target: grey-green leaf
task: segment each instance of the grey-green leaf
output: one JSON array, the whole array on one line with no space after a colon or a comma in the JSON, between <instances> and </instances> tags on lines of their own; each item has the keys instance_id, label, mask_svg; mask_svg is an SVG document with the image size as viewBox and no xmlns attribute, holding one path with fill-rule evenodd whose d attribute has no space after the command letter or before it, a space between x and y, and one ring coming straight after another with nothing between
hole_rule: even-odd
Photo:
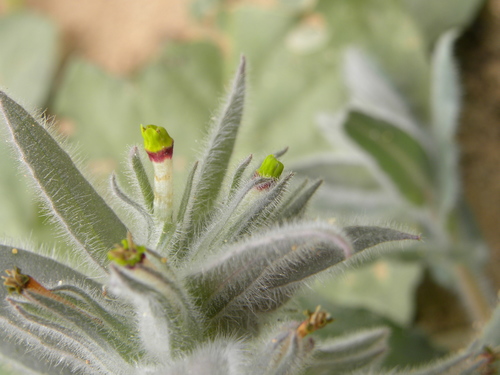
<instances>
[{"instance_id":1,"label":"grey-green leaf","mask_svg":"<svg viewBox=\"0 0 500 375\"><path fill-rule=\"evenodd\" d=\"M250 155L240 163L236 169L234 173L231 185L228 196L228 201L231 200L240 186L243 176L244 173L246 169L252 160L253 156L254 155Z\"/></svg>"},{"instance_id":2,"label":"grey-green leaf","mask_svg":"<svg viewBox=\"0 0 500 375\"><path fill-rule=\"evenodd\" d=\"M265 225L270 217L273 215L273 210L279 202L293 176L292 172L282 178L279 182L268 191L262 192L260 197L256 199L248 209L243 212L229 230L228 237L229 241L233 241L248 233L250 228L254 230L260 226Z\"/></svg>"},{"instance_id":3,"label":"grey-green leaf","mask_svg":"<svg viewBox=\"0 0 500 375\"><path fill-rule=\"evenodd\" d=\"M228 98L225 106L215 125L206 151L201 159L200 172L194 187L194 195L196 199L193 209L193 218L196 220L203 218L213 206L218 196L233 150L236 138L242 118L245 94L245 59L242 58L233 86Z\"/></svg>"},{"instance_id":4,"label":"grey-green leaf","mask_svg":"<svg viewBox=\"0 0 500 375\"><path fill-rule=\"evenodd\" d=\"M14 141L20 152L23 160L35 179L37 186L50 209L72 240L78 244L78 249L85 252L104 272L107 263L106 252L115 244L125 237L127 229L113 211L80 172L69 156L43 126L38 123L28 112L2 92L0 92L1 109L6 122L13 136Z\"/></svg>"},{"instance_id":5,"label":"grey-green leaf","mask_svg":"<svg viewBox=\"0 0 500 375\"><path fill-rule=\"evenodd\" d=\"M245 206L245 202L251 201L248 195L252 195L254 189L266 179L263 178L259 178L255 179L250 179L246 184L242 185L231 200L227 204L226 208L218 215L212 218L212 222L208 225L206 230L201 234L196 242L191 246L189 255L193 258L199 255L205 250L218 241L225 239L232 234L229 229L234 220L235 213L240 206ZM182 256L182 248L180 253L175 253L174 256Z\"/></svg>"},{"instance_id":6,"label":"grey-green leaf","mask_svg":"<svg viewBox=\"0 0 500 375\"><path fill-rule=\"evenodd\" d=\"M4 245L0 245L0 271L3 275L4 270L11 269L18 266L24 273L43 281L45 286L49 288L64 283L75 283L79 285L84 285L87 289L91 289L98 292L102 289L102 285L87 277L71 268L52 259L23 249ZM0 288L0 306L2 305L7 293L6 288Z\"/></svg>"},{"instance_id":7,"label":"grey-green leaf","mask_svg":"<svg viewBox=\"0 0 500 375\"><path fill-rule=\"evenodd\" d=\"M413 371L408 370L395 373L398 375L404 375L408 374L415 375L431 375L454 374L463 374L463 371L475 365L471 363L471 353L467 352L464 352L459 354L448 357L440 360L432 364L424 366Z\"/></svg>"},{"instance_id":8,"label":"grey-green leaf","mask_svg":"<svg viewBox=\"0 0 500 375\"><path fill-rule=\"evenodd\" d=\"M421 240L420 236L403 232L389 228L386 228L374 226L349 226L344 228L343 228L348 237L351 239L355 252L359 252L368 248L387 242L410 240Z\"/></svg>"},{"instance_id":9,"label":"grey-green leaf","mask_svg":"<svg viewBox=\"0 0 500 375\"><path fill-rule=\"evenodd\" d=\"M146 211L146 209L127 195L122 189L119 185L115 173L112 173L111 178L111 186L112 190L116 197L117 197L124 203L132 208L144 218L148 225L149 232L154 226L154 222L152 217L150 213ZM148 233L148 239L150 234Z\"/></svg>"},{"instance_id":10,"label":"grey-green leaf","mask_svg":"<svg viewBox=\"0 0 500 375\"><path fill-rule=\"evenodd\" d=\"M193 166L187 179L184 192L182 197L177 216L177 221L179 222L184 220L184 217L189 200L190 200L193 181L199 163L197 160L193 165Z\"/></svg>"},{"instance_id":11,"label":"grey-green leaf","mask_svg":"<svg viewBox=\"0 0 500 375\"><path fill-rule=\"evenodd\" d=\"M459 85L458 69L454 57L454 43L458 36L457 30L451 30L440 37L433 54L432 69L432 82L431 93L432 123L436 135L441 139L452 140L458 123L458 118L461 101L461 91Z\"/></svg>"},{"instance_id":12,"label":"grey-green leaf","mask_svg":"<svg viewBox=\"0 0 500 375\"><path fill-rule=\"evenodd\" d=\"M77 272L71 268L51 259L19 248L15 248L10 246L0 245L0 272L4 275L4 270L11 269L15 267L19 267L23 273L31 276L38 280L43 280L44 286L49 287L55 286L61 283L75 283L79 285L84 286L95 293L100 293L102 289L102 285ZM47 367L45 363L40 362L38 358L32 353L25 353L26 346L22 343L11 340L11 335L8 331L0 330L0 352L4 355L8 355L10 360L14 362L19 361L29 368L38 370L46 368L45 373L54 373L55 371L65 374L71 374L69 368L66 373L62 370L65 366ZM7 290L3 286L0 290L0 316L9 321L15 318L12 309L6 304Z\"/></svg>"},{"instance_id":13,"label":"grey-green leaf","mask_svg":"<svg viewBox=\"0 0 500 375\"><path fill-rule=\"evenodd\" d=\"M386 328L376 328L351 335L324 342L319 343L315 349L313 355L314 360L311 363L308 374L343 374L352 372L368 366L373 366L379 363L387 351L388 347L387 339L390 331Z\"/></svg>"},{"instance_id":14,"label":"grey-green leaf","mask_svg":"<svg viewBox=\"0 0 500 375\"><path fill-rule=\"evenodd\" d=\"M144 345L148 352L158 358L176 357L182 350L189 350L192 346L196 336L203 334L197 322L197 313L186 296L181 285L166 273L138 264L131 269L110 264L111 275L110 286L112 291L118 295L132 302L136 307L139 319L141 338Z\"/></svg>"},{"instance_id":15,"label":"grey-green leaf","mask_svg":"<svg viewBox=\"0 0 500 375\"><path fill-rule=\"evenodd\" d=\"M295 218L301 217L306 209L308 203L322 183L322 180L317 180L298 194L294 196L292 201L282 208L282 210L279 214L279 220L289 220Z\"/></svg>"},{"instance_id":16,"label":"grey-green leaf","mask_svg":"<svg viewBox=\"0 0 500 375\"><path fill-rule=\"evenodd\" d=\"M139 151L137 146L134 146L130 152L130 164L133 171L140 190L146 206L151 213L153 210L154 193L144 166L140 157Z\"/></svg>"},{"instance_id":17,"label":"grey-green leaf","mask_svg":"<svg viewBox=\"0 0 500 375\"><path fill-rule=\"evenodd\" d=\"M190 374L219 375L240 375L245 373L242 367L245 362L244 353L241 343L234 339L219 339L214 341L205 343L205 345L197 347L189 356L184 356L170 365L168 370L161 370L155 373L155 375L171 375Z\"/></svg>"},{"instance_id":18,"label":"grey-green leaf","mask_svg":"<svg viewBox=\"0 0 500 375\"><path fill-rule=\"evenodd\" d=\"M280 327L278 332L272 338L267 340L267 343L259 353L249 367L249 373L256 375L286 375L301 374L304 366L305 362L311 353L315 342L308 339L303 339L297 332L298 322L289 322Z\"/></svg>"},{"instance_id":19,"label":"grey-green leaf","mask_svg":"<svg viewBox=\"0 0 500 375\"><path fill-rule=\"evenodd\" d=\"M269 230L244 242L237 243L222 250L223 255L216 255L212 261L204 261L200 271L190 276L190 285L194 293L199 296L199 301L207 315L217 323L233 325L238 315L243 321L247 319L246 314L252 315L256 312L273 310L283 304L302 284L304 280L330 267L352 255L352 249L349 242L337 228L317 221L298 225L289 225Z\"/></svg>"}]
</instances>

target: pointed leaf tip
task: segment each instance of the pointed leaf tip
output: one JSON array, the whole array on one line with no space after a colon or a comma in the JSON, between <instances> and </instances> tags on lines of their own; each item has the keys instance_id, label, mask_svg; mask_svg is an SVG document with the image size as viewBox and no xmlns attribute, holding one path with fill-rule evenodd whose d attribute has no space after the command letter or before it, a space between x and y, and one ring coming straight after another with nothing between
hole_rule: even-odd
<instances>
[{"instance_id":1,"label":"pointed leaf tip","mask_svg":"<svg viewBox=\"0 0 500 375\"><path fill-rule=\"evenodd\" d=\"M245 60L243 57L234 80L223 110L217 118L213 127L199 168L200 171L193 186L194 195L198 198L193 204L192 213L192 217L195 222L200 220L200 224L207 216L207 214L213 206L218 196L221 189L221 185L227 170L243 115L246 83L245 80Z\"/></svg>"},{"instance_id":2,"label":"pointed leaf tip","mask_svg":"<svg viewBox=\"0 0 500 375\"><path fill-rule=\"evenodd\" d=\"M238 70L240 74L245 74L246 70L246 59L245 55L241 55L240 60L239 68Z\"/></svg>"},{"instance_id":3,"label":"pointed leaf tip","mask_svg":"<svg viewBox=\"0 0 500 375\"><path fill-rule=\"evenodd\" d=\"M403 232L393 229L374 226L351 226L344 228L344 232L348 235L352 242L355 252L359 252L368 248L387 242L409 240L421 240L421 235L417 235Z\"/></svg>"}]
</instances>

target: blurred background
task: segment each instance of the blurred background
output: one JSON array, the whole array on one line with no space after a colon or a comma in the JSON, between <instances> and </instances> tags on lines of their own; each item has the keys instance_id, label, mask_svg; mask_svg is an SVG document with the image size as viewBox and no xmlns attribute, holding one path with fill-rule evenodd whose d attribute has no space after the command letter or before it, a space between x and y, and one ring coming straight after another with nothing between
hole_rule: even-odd
<instances>
[{"instance_id":1,"label":"blurred background","mask_svg":"<svg viewBox=\"0 0 500 375\"><path fill-rule=\"evenodd\" d=\"M140 142L139 124L165 125L176 142L175 167L180 183L187 168L198 157L197 150L229 84L241 54L247 56L249 91L243 127L238 141L234 164L250 153L261 156L289 146L283 160L287 168L297 171L298 177L325 180L310 214L341 223L388 225L423 233L424 242L403 252L393 251L340 277L323 279L311 286L316 292L302 298L304 308L322 304L337 320L321 333L330 335L380 324L392 326L391 352L384 362L386 366L419 364L465 346L489 318L500 284L500 150L500 38L500 0L140 0L0 0L0 86L17 100L48 119L67 142L98 186L104 187L112 170L121 171L130 146ZM20 239L65 250L43 215L42 206L28 188L29 179L15 168L7 140L0 144L0 235L10 241Z\"/></svg>"}]
</instances>

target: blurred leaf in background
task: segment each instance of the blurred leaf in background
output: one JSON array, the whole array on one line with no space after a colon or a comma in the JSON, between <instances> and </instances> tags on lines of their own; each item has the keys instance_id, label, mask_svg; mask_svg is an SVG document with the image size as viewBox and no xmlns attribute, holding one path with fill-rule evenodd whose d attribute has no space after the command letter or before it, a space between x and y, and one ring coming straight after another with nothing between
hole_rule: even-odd
<instances>
[{"instance_id":1,"label":"blurred leaf in background","mask_svg":"<svg viewBox=\"0 0 500 375\"><path fill-rule=\"evenodd\" d=\"M409 327L414 318L415 302L413 296L422 276L422 268L417 264L388 259L378 261L368 266L362 267L348 273L342 278L320 283L315 289L319 294L337 304L353 308L366 308L386 318L403 327Z\"/></svg>"},{"instance_id":2,"label":"blurred leaf in background","mask_svg":"<svg viewBox=\"0 0 500 375\"><path fill-rule=\"evenodd\" d=\"M58 33L54 25L43 17L27 12L18 12L0 18L0 86L31 110L39 110L45 107L50 93L52 81L59 61L58 38ZM0 221L2 225L2 233L10 237L27 238L35 228L41 228L39 214L34 202L33 194L27 187L28 181L17 169L17 165L3 161L0 165L0 207ZM6 142L1 142L0 147L0 160L9 160L8 155L13 151Z\"/></svg>"}]
</instances>

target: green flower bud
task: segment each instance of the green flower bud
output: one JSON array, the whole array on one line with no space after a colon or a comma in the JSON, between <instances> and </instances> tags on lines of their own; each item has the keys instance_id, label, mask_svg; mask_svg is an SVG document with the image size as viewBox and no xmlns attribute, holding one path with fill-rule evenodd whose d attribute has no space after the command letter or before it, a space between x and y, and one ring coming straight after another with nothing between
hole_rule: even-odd
<instances>
[{"instance_id":1,"label":"green flower bud","mask_svg":"<svg viewBox=\"0 0 500 375\"><path fill-rule=\"evenodd\" d=\"M136 246L133 242L130 237L121 241L121 245L117 245L113 250L109 251L107 255L109 260L113 261L117 264L123 266L127 266L131 267L142 261L146 250L144 246Z\"/></svg>"},{"instance_id":2,"label":"green flower bud","mask_svg":"<svg viewBox=\"0 0 500 375\"><path fill-rule=\"evenodd\" d=\"M166 149L173 147L173 139L169 135L165 128L158 126L152 125L148 125L145 127L141 125L141 132L144 139L144 145L145 149L149 154L154 153L158 153Z\"/></svg>"},{"instance_id":3,"label":"green flower bud","mask_svg":"<svg viewBox=\"0 0 500 375\"><path fill-rule=\"evenodd\" d=\"M271 154L267 156L259 168L257 169L256 173L262 177L269 178L278 179L283 171L284 167L283 163L277 160L275 156Z\"/></svg>"}]
</instances>

